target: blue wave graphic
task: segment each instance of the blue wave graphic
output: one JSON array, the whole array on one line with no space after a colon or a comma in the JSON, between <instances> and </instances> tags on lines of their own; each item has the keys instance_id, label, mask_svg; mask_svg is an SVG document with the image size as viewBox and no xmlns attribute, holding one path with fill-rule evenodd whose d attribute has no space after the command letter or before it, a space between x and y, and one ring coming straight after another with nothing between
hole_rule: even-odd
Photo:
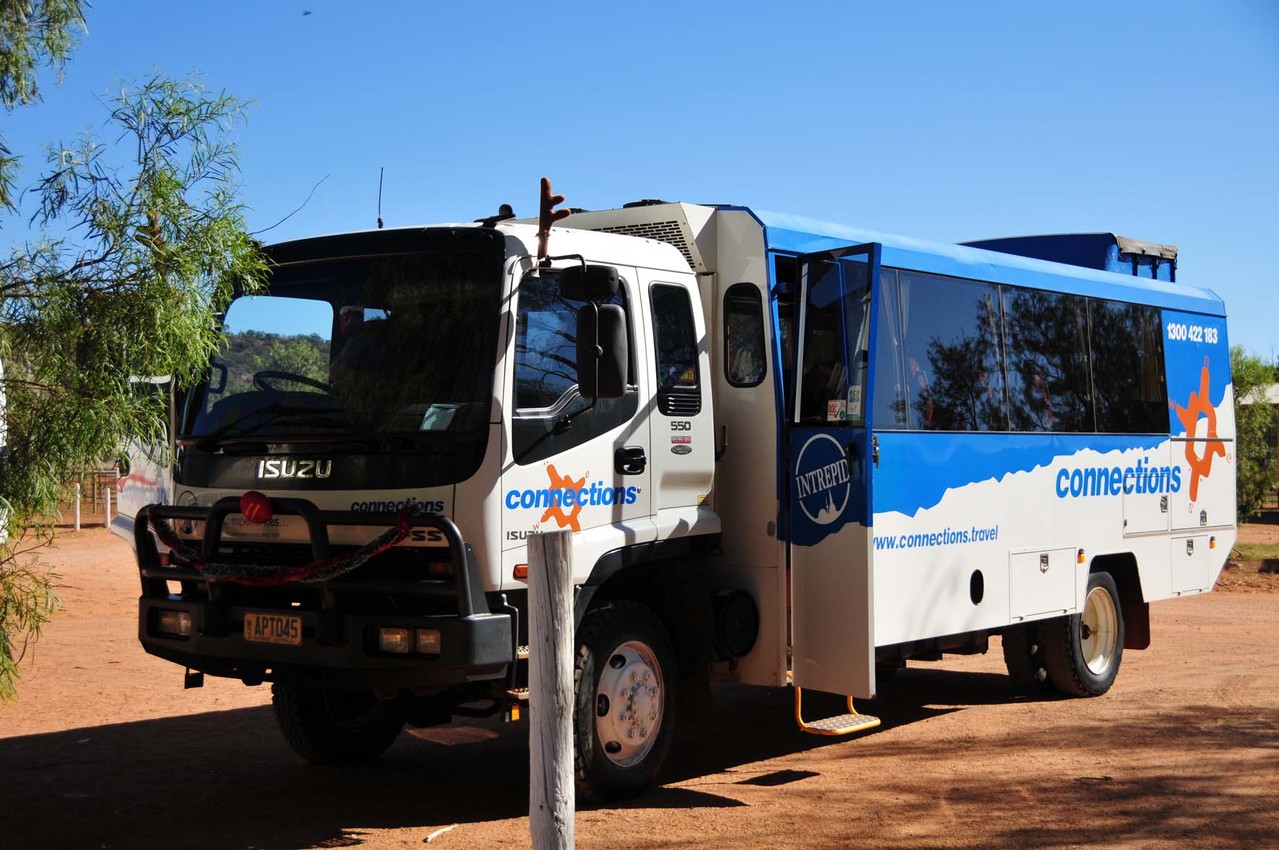
<instances>
[{"instance_id":1,"label":"blue wave graphic","mask_svg":"<svg viewBox=\"0 0 1279 850\"><path fill-rule=\"evenodd\" d=\"M1010 474L1048 466L1056 459L1071 456L1088 449L1101 453L1119 450L1154 449L1169 441L1167 436L1107 436L1091 435L935 433L878 433L880 452L879 466L874 470L873 513L898 512L910 516L937 505L948 490L988 480L1000 480Z\"/></svg>"}]
</instances>

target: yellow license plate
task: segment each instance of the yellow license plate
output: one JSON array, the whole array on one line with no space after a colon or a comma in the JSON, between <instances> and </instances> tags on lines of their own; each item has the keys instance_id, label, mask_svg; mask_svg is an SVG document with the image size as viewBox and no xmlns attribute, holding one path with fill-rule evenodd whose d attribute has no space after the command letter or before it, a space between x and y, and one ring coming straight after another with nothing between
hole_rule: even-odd
<instances>
[{"instance_id":1,"label":"yellow license plate","mask_svg":"<svg viewBox=\"0 0 1279 850\"><path fill-rule=\"evenodd\" d=\"M247 612L244 619L244 637L246 641L297 646L302 643L302 617L290 615Z\"/></svg>"}]
</instances>

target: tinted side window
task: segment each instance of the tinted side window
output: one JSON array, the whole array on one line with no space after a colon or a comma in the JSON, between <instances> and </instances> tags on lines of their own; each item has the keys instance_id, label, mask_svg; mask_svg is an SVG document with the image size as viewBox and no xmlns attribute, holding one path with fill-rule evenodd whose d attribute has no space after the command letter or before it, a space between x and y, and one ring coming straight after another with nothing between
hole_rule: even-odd
<instances>
[{"instance_id":1,"label":"tinted side window","mask_svg":"<svg viewBox=\"0 0 1279 850\"><path fill-rule=\"evenodd\" d=\"M1087 336L1087 310L1085 297L1005 287L1003 301L1009 409L1012 430L1027 431L1086 432L1095 430L1090 390Z\"/></svg>"},{"instance_id":2,"label":"tinted side window","mask_svg":"<svg viewBox=\"0 0 1279 850\"><path fill-rule=\"evenodd\" d=\"M905 429L908 423L905 375L905 356L901 333L901 308L896 269L880 268L880 291L878 303L876 356L874 380L874 400L873 423L876 428L884 430Z\"/></svg>"},{"instance_id":3,"label":"tinted side window","mask_svg":"<svg viewBox=\"0 0 1279 850\"><path fill-rule=\"evenodd\" d=\"M1092 299L1089 304L1091 354L1098 431L1109 432L1150 433L1167 431L1168 418L1161 314L1158 308Z\"/></svg>"},{"instance_id":4,"label":"tinted side window","mask_svg":"<svg viewBox=\"0 0 1279 850\"><path fill-rule=\"evenodd\" d=\"M903 411L892 414L899 419L903 412L909 428L917 430L975 431L1006 429L1005 399L1000 350L1000 310L998 289L993 285L922 273L898 271L900 333L905 380L904 391L897 400Z\"/></svg>"},{"instance_id":5,"label":"tinted side window","mask_svg":"<svg viewBox=\"0 0 1279 850\"><path fill-rule=\"evenodd\" d=\"M697 342L689 291L676 285L655 284L651 287L657 375L657 398L659 410L665 415L691 416L700 412L701 403Z\"/></svg>"},{"instance_id":6,"label":"tinted side window","mask_svg":"<svg viewBox=\"0 0 1279 850\"><path fill-rule=\"evenodd\" d=\"M724 312L724 367L727 380L731 385L739 387L753 387L761 383L766 375L766 358L762 298L758 287L750 283L738 283L729 288L725 295Z\"/></svg>"},{"instance_id":7,"label":"tinted side window","mask_svg":"<svg viewBox=\"0 0 1279 850\"><path fill-rule=\"evenodd\" d=\"M796 375L797 341L795 337L796 313L795 301L799 286L799 263L796 257L774 255L774 260L772 297L776 306L777 316L776 341L770 342L780 354L779 367L782 373L782 383L785 388L786 420L791 421L794 417L794 411Z\"/></svg>"},{"instance_id":8,"label":"tinted side window","mask_svg":"<svg viewBox=\"0 0 1279 850\"><path fill-rule=\"evenodd\" d=\"M626 394L620 399L600 400L592 409L578 391L576 357L576 314L585 303L563 298L560 293L559 275L552 271L542 270L525 276L519 285L516 323L514 407L512 447L516 462L525 464L543 459L593 438L631 419L638 408L638 393L631 378ZM624 285L609 303L620 304L627 313L628 338L631 326ZM572 427L563 427L571 421Z\"/></svg>"}]
</instances>

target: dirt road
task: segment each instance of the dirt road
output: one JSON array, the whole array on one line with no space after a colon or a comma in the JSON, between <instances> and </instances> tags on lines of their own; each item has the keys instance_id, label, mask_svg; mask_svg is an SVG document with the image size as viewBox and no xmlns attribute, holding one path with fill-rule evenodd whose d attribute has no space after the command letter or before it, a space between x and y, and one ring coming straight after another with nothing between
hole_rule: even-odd
<instances>
[{"instance_id":1,"label":"dirt road","mask_svg":"<svg viewBox=\"0 0 1279 850\"><path fill-rule=\"evenodd\" d=\"M1279 843L1279 593L1252 587L1152 606L1153 647L1126 655L1118 682L1107 696L1091 700L1027 699L1009 687L995 641L989 655L909 668L887 684L871 710L885 719L884 727L854 740L813 738L795 730L788 691L733 688L718 690L718 723L695 740L678 741L661 788L618 808L580 808L576 823L579 848L806 847L996 848L1001 847L1268 847ZM267 707L270 691L211 678L202 690L182 691L181 669L144 655L134 636L137 584L128 547L100 529L65 535L51 559L59 565L65 605L25 669L19 702L0 706L0 848L186 848L287 850L318 847L416 848L440 828L431 848L528 847L527 724L487 724L406 733L381 762L359 770L326 770L302 764L280 740Z\"/></svg>"}]
</instances>

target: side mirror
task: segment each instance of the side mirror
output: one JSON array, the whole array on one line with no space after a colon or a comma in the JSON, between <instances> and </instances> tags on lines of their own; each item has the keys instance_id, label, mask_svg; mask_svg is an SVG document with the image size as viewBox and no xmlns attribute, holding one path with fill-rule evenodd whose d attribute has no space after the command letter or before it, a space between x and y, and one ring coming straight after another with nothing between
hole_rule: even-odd
<instances>
[{"instance_id":1,"label":"side mirror","mask_svg":"<svg viewBox=\"0 0 1279 850\"><path fill-rule=\"evenodd\" d=\"M561 294L565 299L579 301L606 301L614 297L619 290L619 275L616 267L600 265L585 265L566 268L561 272L560 283Z\"/></svg>"},{"instance_id":2,"label":"side mirror","mask_svg":"<svg viewBox=\"0 0 1279 850\"><path fill-rule=\"evenodd\" d=\"M626 374L629 361L624 310L621 306L588 304L577 312L577 364L579 393L595 402L600 399L615 399L623 396L626 388Z\"/></svg>"},{"instance_id":3,"label":"side mirror","mask_svg":"<svg viewBox=\"0 0 1279 850\"><path fill-rule=\"evenodd\" d=\"M210 373L207 388L209 393L214 394L220 394L225 390L227 381L228 373L226 365L215 361L210 364Z\"/></svg>"}]
</instances>

